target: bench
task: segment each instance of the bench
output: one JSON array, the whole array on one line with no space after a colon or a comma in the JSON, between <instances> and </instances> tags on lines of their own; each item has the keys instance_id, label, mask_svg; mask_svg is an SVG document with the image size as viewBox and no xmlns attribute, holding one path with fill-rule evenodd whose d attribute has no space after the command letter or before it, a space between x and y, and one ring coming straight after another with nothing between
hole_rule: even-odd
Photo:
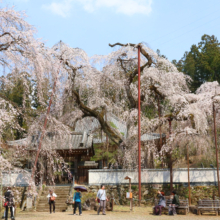
<instances>
[{"instance_id":1,"label":"bench","mask_svg":"<svg viewBox=\"0 0 220 220\"><path fill-rule=\"evenodd\" d=\"M178 214L183 213L185 215L187 215L189 212L189 206L188 199L179 199L180 204L181 205L177 207L176 210ZM167 200L165 196L166 202L166 207L164 207L162 211L163 213L166 212L167 214L169 207L169 206L172 202L172 198L171 200L169 196L169 200L168 198ZM155 199L155 207L158 204L159 200L157 199ZM153 214L154 212L154 206L153 208Z\"/></svg>"},{"instance_id":2,"label":"bench","mask_svg":"<svg viewBox=\"0 0 220 220\"><path fill-rule=\"evenodd\" d=\"M197 211L198 215L204 214L202 213L206 212L214 212L216 215L217 217L219 212L220 214L220 201L218 200L214 200L202 199L204 200L200 200L199 199L197 208L198 212Z\"/></svg>"}]
</instances>

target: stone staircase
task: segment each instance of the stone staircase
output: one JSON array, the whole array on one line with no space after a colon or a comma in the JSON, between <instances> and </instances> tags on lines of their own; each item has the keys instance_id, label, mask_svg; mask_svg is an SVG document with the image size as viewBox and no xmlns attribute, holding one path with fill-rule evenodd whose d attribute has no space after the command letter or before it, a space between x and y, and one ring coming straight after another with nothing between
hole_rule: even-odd
<instances>
[{"instance_id":1,"label":"stone staircase","mask_svg":"<svg viewBox=\"0 0 220 220\"><path fill-rule=\"evenodd\" d=\"M55 211L58 212L62 212L66 211L67 207L66 201L69 196L70 188L70 186L55 186L57 187L53 188L55 193L56 193L57 197L55 201L55 205L56 207ZM39 201L36 210L38 212L49 212L49 207L47 195L49 194L48 190L53 187L45 187L44 191L42 191L42 193L39 199Z\"/></svg>"}]
</instances>

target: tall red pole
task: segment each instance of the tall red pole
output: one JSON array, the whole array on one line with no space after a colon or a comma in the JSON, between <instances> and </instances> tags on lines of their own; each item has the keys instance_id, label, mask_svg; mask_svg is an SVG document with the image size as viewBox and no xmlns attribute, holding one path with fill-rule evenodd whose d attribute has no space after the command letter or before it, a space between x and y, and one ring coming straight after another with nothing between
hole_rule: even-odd
<instances>
[{"instance_id":1,"label":"tall red pole","mask_svg":"<svg viewBox=\"0 0 220 220\"><path fill-rule=\"evenodd\" d=\"M139 191L139 207L141 203L141 119L140 114L141 108L140 91L140 74L141 76L140 67L140 46L138 46L138 175Z\"/></svg>"},{"instance_id":2,"label":"tall red pole","mask_svg":"<svg viewBox=\"0 0 220 220\"><path fill-rule=\"evenodd\" d=\"M52 91L48 107L46 115L44 122L44 124L43 129L41 134L39 143L38 148L37 154L35 160L34 166L32 170L31 180L35 181L34 180L34 175L35 173L38 160L38 159L40 152L42 144L42 141L44 137L46 130L46 128L48 116L49 115L52 102L54 94L55 94L56 88L57 78L56 76L53 87L53 91ZM58 76L59 71L59 69L57 74ZM30 185L29 186L30 188Z\"/></svg>"},{"instance_id":3,"label":"tall red pole","mask_svg":"<svg viewBox=\"0 0 220 220\"><path fill-rule=\"evenodd\" d=\"M173 163L172 158L172 154L170 151L169 155L170 161L169 160L170 172L170 192L174 191L173 190ZM172 123L171 125L172 121L172 118L169 118L168 122L169 120L169 138L171 136L172 132Z\"/></svg>"},{"instance_id":4,"label":"tall red pole","mask_svg":"<svg viewBox=\"0 0 220 220\"><path fill-rule=\"evenodd\" d=\"M189 201L189 205L191 205L191 193L190 184L190 180L189 165L189 154L188 143L187 146L187 158L188 172L188 187Z\"/></svg>"},{"instance_id":5,"label":"tall red pole","mask_svg":"<svg viewBox=\"0 0 220 220\"><path fill-rule=\"evenodd\" d=\"M216 112L214 102L213 103L213 111L214 127L214 136L215 140L216 156L217 170L217 174L218 190L218 194L220 198L220 184L219 169L219 160L218 156L219 158L218 153L217 139L216 124Z\"/></svg>"}]
</instances>

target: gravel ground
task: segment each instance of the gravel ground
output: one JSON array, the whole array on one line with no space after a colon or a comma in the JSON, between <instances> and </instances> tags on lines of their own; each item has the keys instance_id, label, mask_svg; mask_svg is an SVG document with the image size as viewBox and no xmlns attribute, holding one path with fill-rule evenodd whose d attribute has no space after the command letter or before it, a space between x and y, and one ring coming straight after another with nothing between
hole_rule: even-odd
<instances>
[{"instance_id":1,"label":"gravel ground","mask_svg":"<svg viewBox=\"0 0 220 220\"><path fill-rule=\"evenodd\" d=\"M76 215L75 217L71 212L55 213L51 214L47 213L35 212L30 213L24 212L17 213L16 220L26 220L24 219L33 220L70 220L74 219L89 220L96 220L100 219L105 220L116 220L120 219L133 220L144 220L142 219L151 220L155 220L159 219L164 220L168 220L172 219L179 220L179 219L184 220L201 220L205 219L207 220L211 219L215 220L216 219L220 220L220 216L208 215L210 214L199 216L193 214L189 214L186 216L182 215L172 216L168 216L164 215L160 216L153 216L151 212L152 212L150 206L149 208L139 207L135 207L133 212L129 212L129 207L119 207L115 206L115 210L112 212L107 212L106 216L101 215L101 213L98 217L96 211L87 211L83 212L82 216Z\"/></svg>"}]
</instances>

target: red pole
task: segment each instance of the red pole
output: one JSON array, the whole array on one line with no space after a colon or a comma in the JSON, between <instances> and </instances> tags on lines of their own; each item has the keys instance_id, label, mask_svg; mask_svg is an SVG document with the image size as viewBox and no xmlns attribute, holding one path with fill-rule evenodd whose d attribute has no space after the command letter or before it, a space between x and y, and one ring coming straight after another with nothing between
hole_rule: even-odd
<instances>
[{"instance_id":1,"label":"red pole","mask_svg":"<svg viewBox=\"0 0 220 220\"><path fill-rule=\"evenodd\" d=\"M190 183L190 179L189 166L189 154L188 143L187 146L187 158L188 172L188 186L189 200L189 205L191 205L191 194Z\"/></svg>"},{"instance_id":2,"label":"red pole","mask_svg":"<svg viewBox=\"0 0 220 220\"><path fill-rule=\"evenodd\" d=\"M217 173L218 189L218 194L220 198L220 184L219 169L219 163L218 152L217 139L216 124L216 114L214 102L213 103L213 111L214 127L214 136L215 140L216 156L217 169Z\"/></svg>"},{"instance_id":3,"label":"red pole","mask_svg":"<svg viewBox=\"0 0 220 220\"><path fill-rule=\"evenodd\" d=\"M170 151L169 155L170 159L169 163L170 169L170 190L172 193L173 189L173 163L172 158L172 154ZM171 136L172 132L172 123L171 125L172 121L172 118L169 118L168 122L169 120L169 138Z\"/></svg>"},{"instance_id":4,"label":"red pole","mask_svg":"<svg viewBox=\"0 0 220 220\"><path fill-rule=\"evenodd\" d=\"M141 119L140 114L141 108L140 110L141 105L140 94L140 74L141 76L140 69L140 46L138 46L138 173L139 171L138 175L139 189L139 207L141 203Z\"/></svg>"},{"instance_id":5,"label":"red pole","mask_svg":"<svg viewBox=\"0 0 220 220\"><path fill-rule=\"evenodd\" d=\"M42 142L44 135L45 135L47 122L48 116L49 115L52 102L53 96L55 94L56 88L57 78L56 76L53 87L53 91L52 91L48 107L46 115L44 122L44 124L42 132L40 139L37 153L33 169L32 170L31 180L35 179L34 178L34 176L36 169L37 163L41 148Z\"/></svg>"}]
</instances>

